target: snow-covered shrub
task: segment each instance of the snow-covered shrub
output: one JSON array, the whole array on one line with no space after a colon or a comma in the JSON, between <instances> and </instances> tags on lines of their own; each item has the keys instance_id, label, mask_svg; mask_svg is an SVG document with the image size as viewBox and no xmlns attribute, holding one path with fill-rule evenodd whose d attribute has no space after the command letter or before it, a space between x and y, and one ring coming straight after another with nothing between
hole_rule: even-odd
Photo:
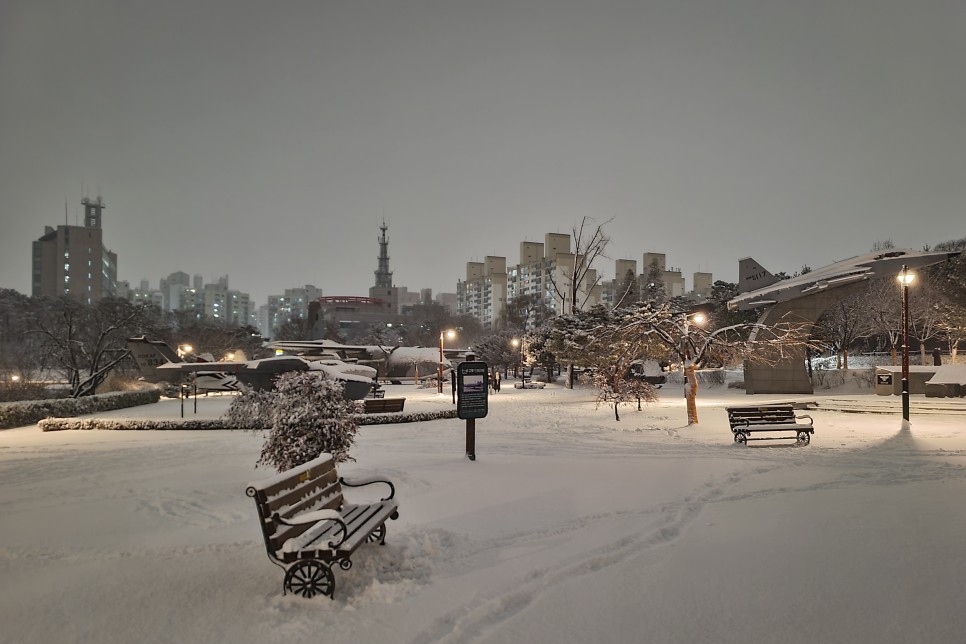
<instances>
[{"instance_id":1,"label":"snow-covered shrub","mask_svg":"<svg viewBox=\"0 0 966 644\"><path fill-rule=\"evenodd\" d=\"M228 427L244 429L271 429L273 421L273 414L276 401L274 391L262 390L255 390L244 386L242 391L234 398L224 416L225 423Z\"/></svg>"},{"instance_id":2,"label":"snow-covered shrub","mask_svg":"<svg viewBox=\"0 0 966 644\"><path fill-rule=\"evenodd\" d=\"M329 453L337 463L352 460L348 453L354 441L357 430L357 422L352 416L357 410L356 402L344 400L342 384L336 381L324 379L320 373L311 371L284 373L277 378L275 390L266 392L245 392L236 398L226 415L233 426L269 430L257 464L270 466L281 472L293 468L317 457L323 453Z\"/></svg>"}]
</instances>

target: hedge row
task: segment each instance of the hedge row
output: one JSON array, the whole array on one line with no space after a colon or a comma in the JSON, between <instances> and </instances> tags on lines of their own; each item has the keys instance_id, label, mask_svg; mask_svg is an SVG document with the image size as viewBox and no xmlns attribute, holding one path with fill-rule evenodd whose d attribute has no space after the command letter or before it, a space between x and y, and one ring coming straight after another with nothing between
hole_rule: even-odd
<instances>
[{"instance_id":1,"label":"hedge row","mask_svg":"<svg viewBox=\"0 0 966 644\"><path fill-rule=\"evenodd\" d=\"M79 398L53 399L0 404L0 429L19 427L35 424L43 419L51 417L70 417L120 409L159 402L161 390L151 389L126 392L115 392Z\"/></svg>"},{"instance_id":2,"label":"hedge row","mask_svg":"<svg viewBox=\"0 0 966 644\"><path fill-rule=\"evenodd\" d=\"M354 416L358 425L395 424L399 423L418 422L440 419L457 418L457 411L454 409L446 410L430 412L400 413L371 414L359 415Z\"/></svg>"},{"instance_id":3,"label":"hedge row","mask_svg":"<svg viewBox=\"0 0 966 644\"><path fill-rule=\"evenodd\" d=\"M135 419L71 418L47 418L37 423L43 431L84 430L133 430L137 431L154 430L214 430L239 429L229 426L224 419L206 420L194 419L170 420ZM456 410L444 410L433 412L422 412L403 414L371 414L353 416L358 425L394 424L398 423L417 422L456 417Z\"/></svg>"},{"instance_id":4,"label":"hedge row","mask_svg":"<svg viewBox=\"0 0 966 644\"><path fill-rule=\"evenodd\" d=\"M66 418L47 418L38 423L39 427L44 431L81 430L134 430L138 431L153 430L218 430L227 429L224 422L220 420L204 420L196 419L174 420L142 419L104 419L92 418L88 419Z\"/></svg>"}]
</instances>

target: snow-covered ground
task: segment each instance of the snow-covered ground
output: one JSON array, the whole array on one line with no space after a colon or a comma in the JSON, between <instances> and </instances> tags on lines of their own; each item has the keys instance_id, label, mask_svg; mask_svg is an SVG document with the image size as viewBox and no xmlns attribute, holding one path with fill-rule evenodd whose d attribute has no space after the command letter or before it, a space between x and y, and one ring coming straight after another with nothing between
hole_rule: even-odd
<instances>
[{"instance_id":1,"label":"snow-covered ground","mask_svg":"<svg viewBox=\"0 0 966 644\"><path fill-rule=\"evenodd\" d=\"M966 631L966 400L913 398L911 431L900 430L899 398L872 396L856 384L853 391L820 391L814 396L751 396L723 387L701 388L698 425L689 427L680 389L663 389L660 403L645 408L623 407L620 422L585 389L516 390L508 386L490 398L490 416L477 422L477 461L464 458L464 424L457 420L363 427L343 474L385 474L395 481L402 515L388 526L387 545L361 548L351 571L336 570L336 598L307 600L281 593L282 572L266 558L252 500L244 495L246 482L272 474L253 467L262 441L246 431L72 431L43 433L36 426L0 431L0 639L5 642L499 642L705 642L856 643L963 642ZM723 406L781 399L814 399L815 434L809 447L733 444ZM396 385L387 394L407 396L406 411L448 407L451 399L427 389ZM106 416L177 418L179 401L167 401ZM199 400L199 416L216 417L227 407L227 396ZM860 408L890 413L848 413Z\"/></svg>"}]
</instances>

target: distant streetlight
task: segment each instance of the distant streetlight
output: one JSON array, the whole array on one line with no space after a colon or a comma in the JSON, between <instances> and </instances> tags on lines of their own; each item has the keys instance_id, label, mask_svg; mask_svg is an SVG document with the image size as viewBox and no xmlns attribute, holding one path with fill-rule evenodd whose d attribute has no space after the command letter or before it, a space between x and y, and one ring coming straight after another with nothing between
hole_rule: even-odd
<instances>
[{"instance_id":1,"label":"distant streetlight","mask_svg":"<svg viewBox=\"0 0 966 644\"><path fill-rule=\"evenodd\" d=\"M897 278L901 286L902 294L901 303L903 332L902 353L902 374L901 379L902 413L904 423L908 424L910 416L909 385L909 314L908 287L915 281L915 274L909 272L904 264Z\"/></svg>"},{"instance_id":2,"label":"distant streetlight","mask_svg":"<svg viewBox=\"0 0 966 644\"><path fill-rule=\"evenodd\" d=\"M449 330L440 332L439 359L438 384L438 393L443 394L443 371L444 349L444 335L452 340L456 336L456 332L451 329Z\"/></svg>"}]
</instances>

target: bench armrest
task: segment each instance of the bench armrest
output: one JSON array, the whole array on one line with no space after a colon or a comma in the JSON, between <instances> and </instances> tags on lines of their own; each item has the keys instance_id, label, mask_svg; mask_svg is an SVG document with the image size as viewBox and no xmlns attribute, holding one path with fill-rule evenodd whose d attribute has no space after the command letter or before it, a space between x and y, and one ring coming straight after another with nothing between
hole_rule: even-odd
<instances>
[{"instance_id":1,"label":"bench armrest","mask_svg":"<svg viewBox=\"0 0 966 644\"><path fill-rule=\"evenodd\" d=\"M388 480L372 477L361 478L351 482L342 477L339 478L340 484L351 487L360 487L376 483L383 483L389 485L390 493L388 497L381 499L383 502L394 498L395 490L394 485Z\"/></svg>"},{"instance_id":2,"label":"bench armrest","mask_svg":"<svg viewBox=\"0 0 966 644\"><path fill-rule=\"evenodd\" d=\"M804 414L800 415L795 415L796 419L808 419L809 423L810 424L814 424L813 421L812 417L809 415Z\"/></svg>"},{"instance_id":3,"label":"bench armrest","mask_svg":"<svg viewBox=\"0 0 966 644\"><path fill-rule=\"evenodd\" d=\"M328 547L335 548L342 544L348 536L347 530L347 526L338 511L329 509L307 512L288 519L283 519L277 512L272 515L272 520L277 523L288 526L296 526L328 520L338 523L341 529L342 535L341 539L337 543L329 542Z\"/></svg>"}]
</instances>

